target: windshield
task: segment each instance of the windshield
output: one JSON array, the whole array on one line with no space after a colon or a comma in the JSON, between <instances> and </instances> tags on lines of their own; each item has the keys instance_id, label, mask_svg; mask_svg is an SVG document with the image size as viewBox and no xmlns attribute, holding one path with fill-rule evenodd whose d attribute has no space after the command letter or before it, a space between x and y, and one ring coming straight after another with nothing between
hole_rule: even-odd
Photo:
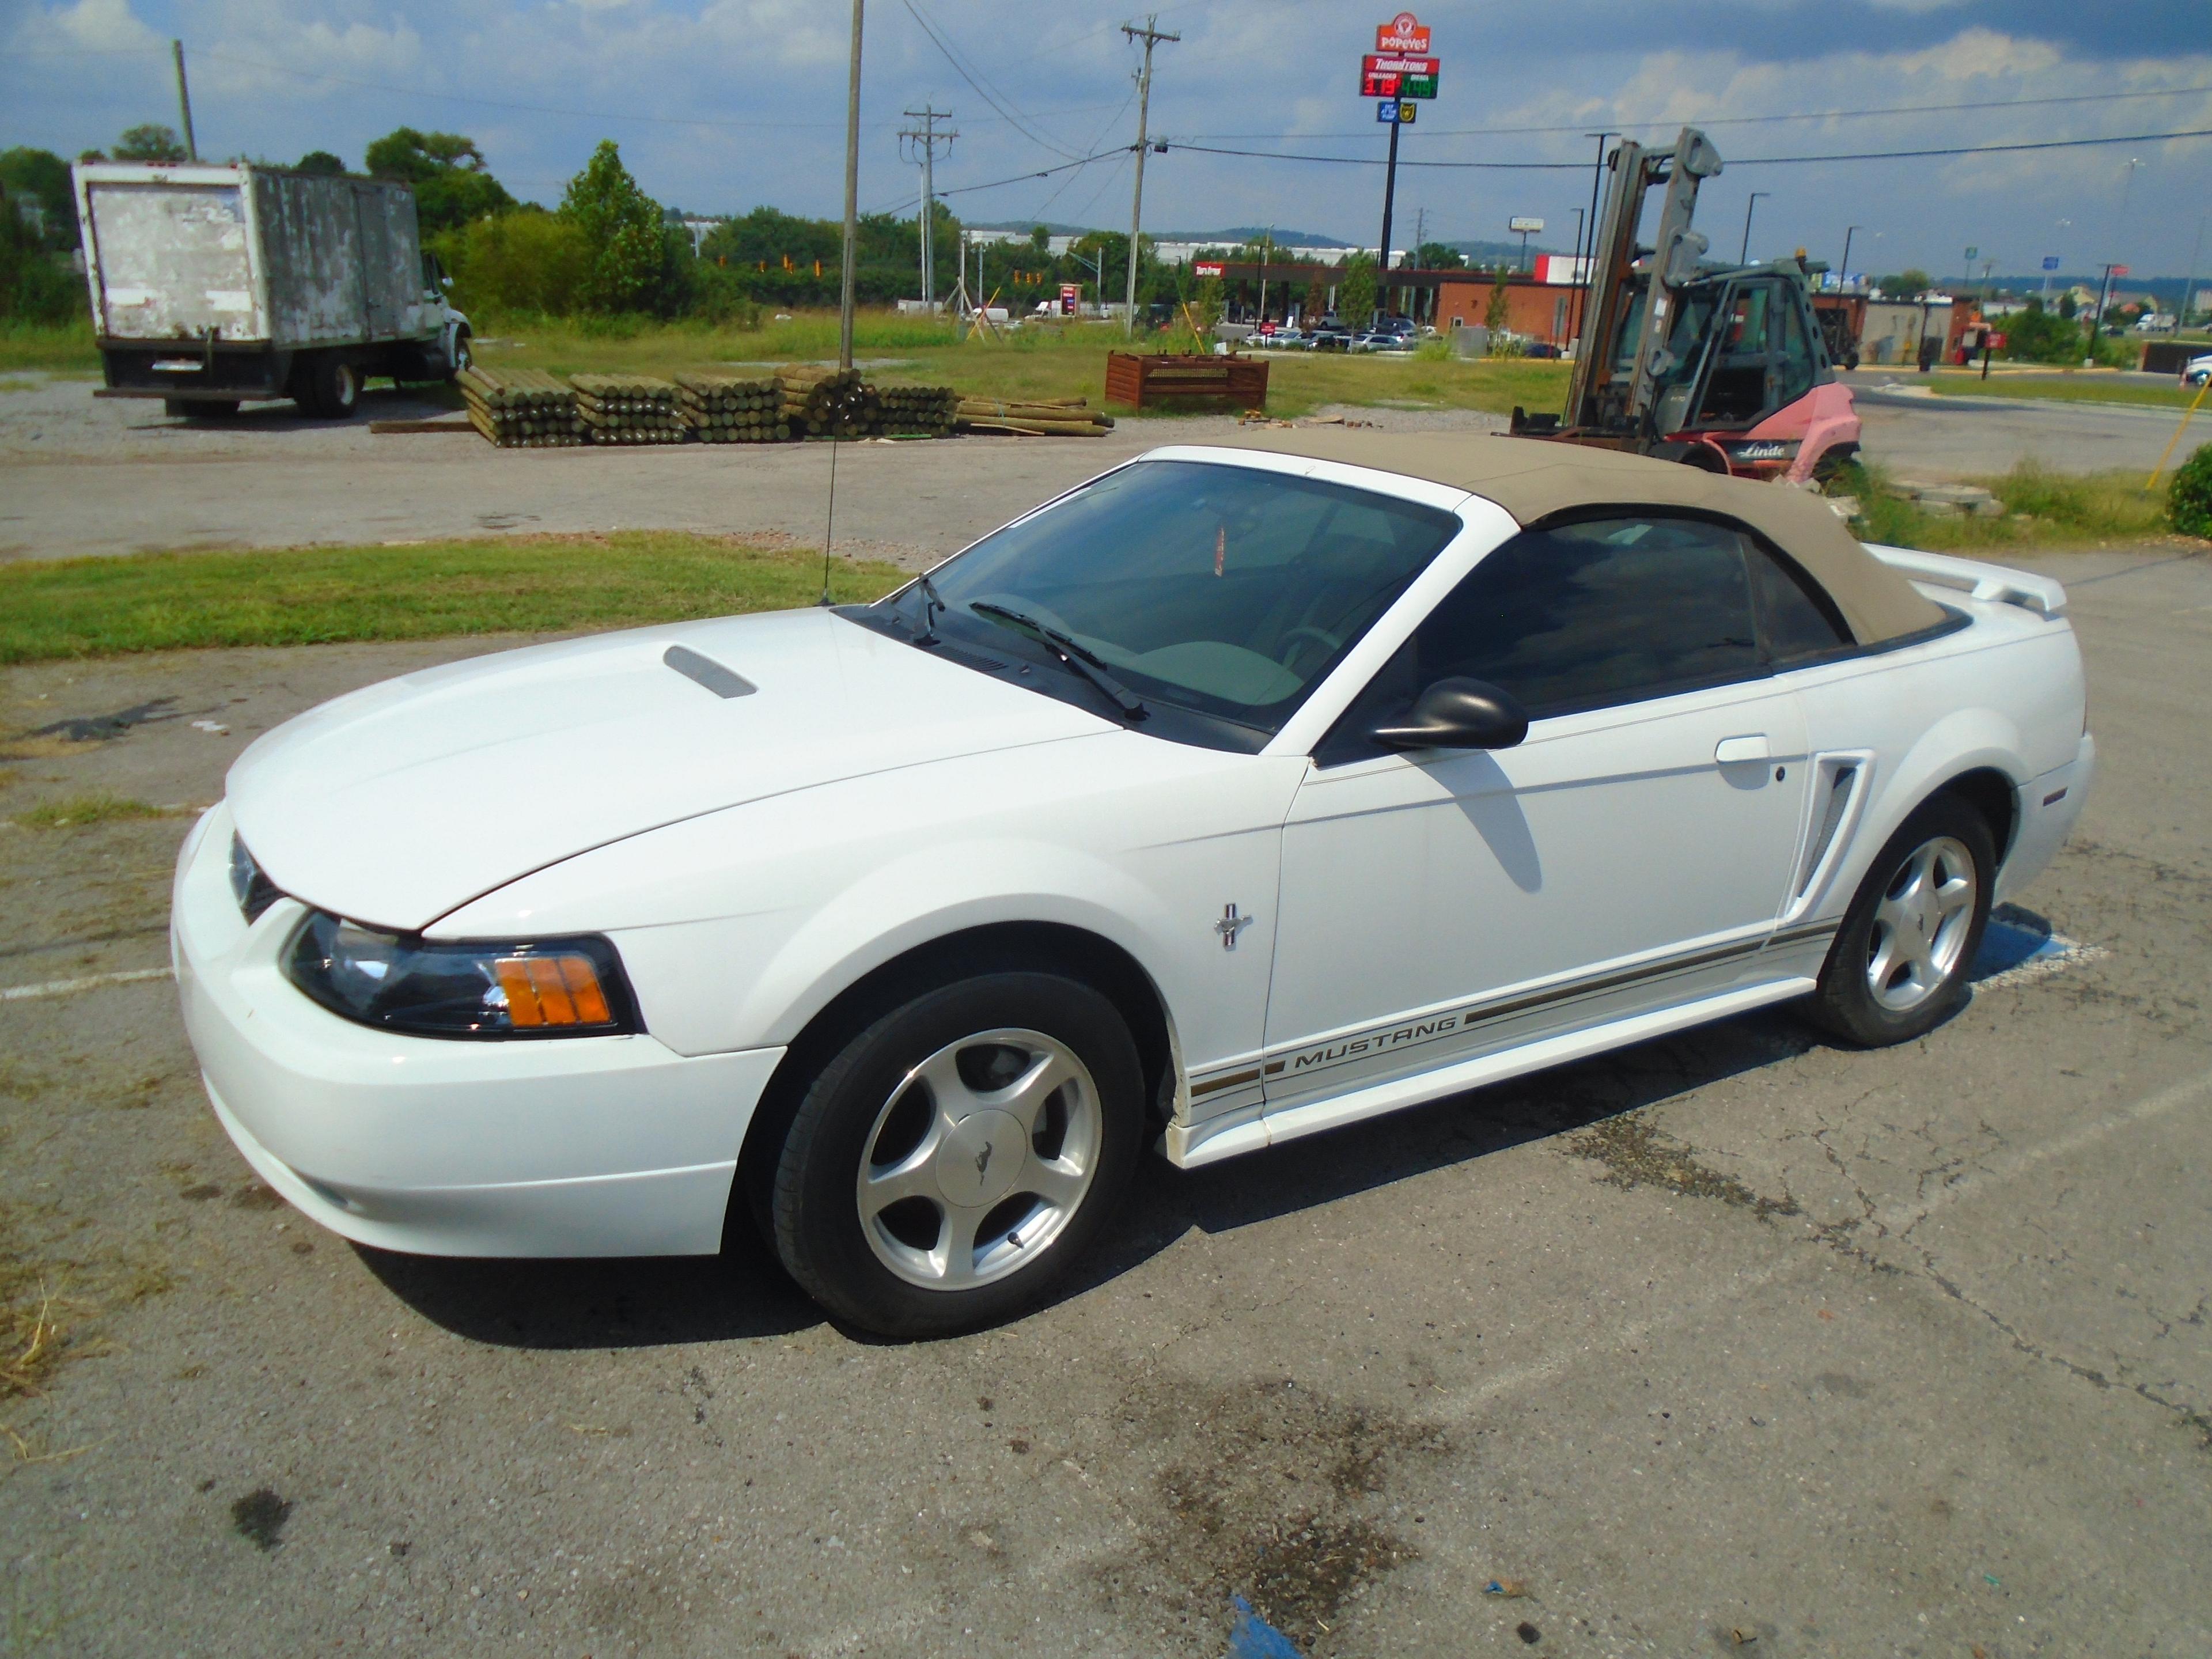
<instances>
[{"instance_id":1,"label":"windshield","mask_svg":"<svg viewBox=\"0 0 2212 1659\"><path fill-rule=\"evenodd\" d=\"M1702 363L1704 344L1720 294L1717 285L1700 283L1675 289L1675 313L1666 343L1667 358L1655 374L1655 385L1661 389L1690 381ZM1648 285L1638 288L1624 313L1615 353L1616 373L1625 375L1632 372L1649 295Z\"/></svg>"},{"instance_id":2,"label":"windshield","mask_svg":"<svg viewBox=\"0 0 2212 1659\"><path fill-rule=\"evenodd\" d=\"M1460 527L1453 514L1370 492L1249 467L1181 461L1143 461L1119 470L983 540L932 573L938 635L949 642L1053 661L1050 648L1011 623L1007 611L1073 639L1146 704L1235 724L1264 742ZM881 621L896 617L910 637L928 634L929 598L916 583L868 609ZM1095 687L1071 675L1022 681L1115 714ZM1171 723L1150 726L1164 737L1194 738Z\"/></svg>"}]
</instances>

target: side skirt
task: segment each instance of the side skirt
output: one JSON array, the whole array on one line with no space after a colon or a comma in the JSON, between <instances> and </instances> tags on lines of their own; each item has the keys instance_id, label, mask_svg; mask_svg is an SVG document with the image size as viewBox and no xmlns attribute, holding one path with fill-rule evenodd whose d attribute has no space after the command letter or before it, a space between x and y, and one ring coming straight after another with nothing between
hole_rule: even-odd
<instances>
[{"instance_id":1,"label":"side skirt","mask_svg":"<svg viewBox=\"0 0 2212 1659\"><path fill-rule=\"evenodd\" d=\"M1171 1126L1160 1145L1163 1154L1179 1167L1195 1168L1308 1135L1802 996L1817 988L1814 977L1796 976L1743 988L1469 1059L1437 1070L1377 1084L1232 1122Z\"/></svg>"}]
</instances>

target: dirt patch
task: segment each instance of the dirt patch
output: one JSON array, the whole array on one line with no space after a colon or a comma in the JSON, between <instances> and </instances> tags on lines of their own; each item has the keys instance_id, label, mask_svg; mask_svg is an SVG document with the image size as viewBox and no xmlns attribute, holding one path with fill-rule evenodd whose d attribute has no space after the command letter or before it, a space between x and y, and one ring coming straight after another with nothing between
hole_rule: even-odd
<instances>
[{"instance_id":1,"label":"dirt patch","mask_svg":"<svg viewBox=\"0 0 2212 1659\"><path fill-rule=\"evenodd\" d=\"M1381 1577L1419 1556L1417 1547L1393 1527L1382 1496L1393 1462L1443 1451L1440 1435L1390 1415L1343 1405L1290 1380L1255 1383L1200 1401L1179 1394L1170 1407L1131 1413L1131 1423L1170 1449L1173 1460L1152 1478L1159 1504L1147 1513L1138 1548L1101 1566L1100 1586L1109 1604L1147 1606L1180 1615L1185 1628L1201 1642L1218 1643L1219 1620L1237 1594L1310 1654L1334 1651L1340 1623Z\"/></svg>"},{"instance_id":2,"label":"dirt patch","mask_svg":"<svg viewBox=\"0 0 2212 1659\"><path fill-rule=\"evenodd\" d=\"M1800 1214L1800 1206L1788 1195L1774 1200L1757 1194L1741 1181L1698 1162L1696 1149L1667 1135L1645 1112L1638 1109L1605 1119L1568 1138L1566 1145L1572 1152L1602 1164L1606 1183L1626 1189L1651 1185L1685 1197L1717 1200L1730 1206L1749 1209L1760 1217Z\"/></svg>"}]
</instances>

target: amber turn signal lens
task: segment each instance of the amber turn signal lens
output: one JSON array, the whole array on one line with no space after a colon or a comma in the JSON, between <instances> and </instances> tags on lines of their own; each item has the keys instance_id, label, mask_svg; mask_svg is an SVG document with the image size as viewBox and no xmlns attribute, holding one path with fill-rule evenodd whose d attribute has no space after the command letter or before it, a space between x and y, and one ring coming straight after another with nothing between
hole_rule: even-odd
<instances>
[{"instance_id":1,"label":"amber turn signal lens","mask_svg":"<svg viewBox=\"0 0 2212 1659\"><path fill-rule=\"evenodd\" d=\"M592 962L579 954L497 957L493 964L498 981L507 998L509 1021L517 1030L612 1024L610 1006Z\"/></svg>"}]
</instances>

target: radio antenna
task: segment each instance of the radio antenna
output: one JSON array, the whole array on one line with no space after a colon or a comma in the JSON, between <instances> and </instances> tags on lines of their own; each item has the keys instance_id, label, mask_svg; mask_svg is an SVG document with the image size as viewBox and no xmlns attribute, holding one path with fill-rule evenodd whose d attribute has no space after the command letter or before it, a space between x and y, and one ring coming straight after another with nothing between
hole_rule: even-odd
<instances>
[{"instance_id":1,"label":"radio antenna","mask_svg":"<svg viewBox=\"0 0 2212 1659\"><path fill-rule=\"evenodd\" d=\"M835 488L838 439L833 431L831 438L828 508L822 588L817 603L822 607L831 607L830 578L834 526Z\"/></svg>"}]
</instances>

